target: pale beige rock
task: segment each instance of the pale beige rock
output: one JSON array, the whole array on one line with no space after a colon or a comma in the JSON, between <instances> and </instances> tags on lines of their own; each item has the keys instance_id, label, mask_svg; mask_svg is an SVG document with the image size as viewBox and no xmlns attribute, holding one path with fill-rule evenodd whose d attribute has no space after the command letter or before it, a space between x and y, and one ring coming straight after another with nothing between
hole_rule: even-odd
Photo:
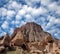
<instances>
[{"instance_id":1,"label":"pale beige rock","mask_svg":"<svg viewBox=\"0 0 60 54\"><path fill-rule=\"evenodd\" d=\"M30 22L26 24L19 28L16 28L11 36L11 39L8 34L3 37L5 38L1 39L0 40L0 45L3 45L1 44L5 45L9 45L10 47L14 46L12 47L21 47L21 48L31 52L36 52L38 54L45 54L43 53L48 54L55 54L60 53L60 41L57 39L53 37L52 36L50 33L43 31L42 27L39 25L33 22Z\"/></svg>"},{"instance_id":2,"label":"pale beige rock","mask_svg":"<svg viewBox=\"0 0 60 54\"><path fill-rule=\"evenodd\" d=\"M4 46L0 46L0 53L5 51L5 47Z\"/></svg>"},{"instance_id":3,"label":"pale beige rock","mask_svg":"<svg viewBox=\"0 0 60 54\"><path fill-rule=\"evenodd\" d=\"M16 45L20 45L25 44L25 40L21 31L19 31L13 39L12 39L10 44Z\"/></svg>"},{"instance_id":4,"label":"pale beige rock","mask_svg":"<svg viewBox=\"0 0 60 54\"><path fill-rule=\"evenodd\" d=\"M30 22L24 25L20 28L16 28L13 33L11 41L11 44L14 45L16 44L17 46L20 45L20 47L24 45L25 45L25 48L26 46L29 51L33 50L31 51L38 50L42 52L42 53L49 54L53 54L60 51L58 46L59 44L58 45L58 40L56 38L52 37L53 36L49 33L42 30L44 29L40 28L42 27L37 24L33 22Z\"/></svg>"}]
</instances>

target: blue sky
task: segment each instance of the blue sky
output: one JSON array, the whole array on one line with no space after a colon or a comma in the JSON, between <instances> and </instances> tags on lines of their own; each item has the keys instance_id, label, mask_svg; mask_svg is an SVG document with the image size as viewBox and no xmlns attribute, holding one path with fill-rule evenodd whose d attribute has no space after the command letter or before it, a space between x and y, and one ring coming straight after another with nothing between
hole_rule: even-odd
<instances>
[{"instance_id":1,"label":"blue sky","mask_svg":"<svg viewBox=\"0 0 60 54\"><path fill-rule=\"evenodd\" d=\"M52 34L52 36L56 37L56 38L60 39L60 0L0 0L0 36L5 35L7 33L9 33L11 35L13 32L15 28L20 27L28 22L35 22L40 25L41 25L44 30L45 31L46 31Z\"/></svg>"}]
</instances>

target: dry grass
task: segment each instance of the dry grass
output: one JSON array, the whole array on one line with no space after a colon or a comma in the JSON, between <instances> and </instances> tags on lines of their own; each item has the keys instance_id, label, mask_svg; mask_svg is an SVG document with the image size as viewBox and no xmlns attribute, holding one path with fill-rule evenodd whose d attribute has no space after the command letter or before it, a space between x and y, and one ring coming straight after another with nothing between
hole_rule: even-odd
<instances>
[{"instance_id":1,"label":"dry grass","mask_svg":"<svg viewBox=\"0 0 60 54\"><path fill-rule=\"evenodd\" d=\"M16 51L8 51L7 54L31 54L29 52L25 51L22 49L16 49Z\"/></svg>"},{"instance_id":2,"label":"dry grass","mask_svg":"<svg viewBox=\"0 0 60 54\"><path fill-rule=\"evenodd\" d=\"M16 51L8 51L7 54L37 54L35 53L31 53L26 50L24 50L21 48L17 48Z\"/></svg>"},{"instance_id":3,"label":"dry grass","mask_svg":"<svg viewBox=\"0 0 60 54\"><path fill-rule=\"evenodd\" d=\"M8 51L7 54L15 54L15 51Z\"/></svg>"}]
</instances>

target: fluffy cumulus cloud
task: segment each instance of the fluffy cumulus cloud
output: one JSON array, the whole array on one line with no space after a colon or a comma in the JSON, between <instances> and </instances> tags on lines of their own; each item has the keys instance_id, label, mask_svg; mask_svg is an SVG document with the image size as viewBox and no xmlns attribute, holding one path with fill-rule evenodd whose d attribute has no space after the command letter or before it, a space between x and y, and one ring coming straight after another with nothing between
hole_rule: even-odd
<instances>
[{"instance_id":1,"label":"fluffy cumulus cloud","mask_svg":"<svg viewBox=\"0 0 60 54\"><path fill-rule=\"evenodd\" d=\"M43 0L0 0L0 36L2 36L4 34L9 33L11 35L12 34L14 29L18 27L20 27L28 22L34 22L42 26L43 29L48 32L52 34L52 36L56 37L56 38L60 39L60 0L45 0L47 1Z\"/></svg>"}]
</instances>

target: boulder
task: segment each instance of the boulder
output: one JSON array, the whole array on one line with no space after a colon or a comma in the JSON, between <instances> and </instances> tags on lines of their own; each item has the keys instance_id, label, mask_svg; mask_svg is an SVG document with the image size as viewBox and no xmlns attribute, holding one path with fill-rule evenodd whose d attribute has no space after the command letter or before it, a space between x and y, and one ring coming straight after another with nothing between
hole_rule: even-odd
<instances>
[{"instance_id":1,"label":"boulder","mask_svg":"<svg viewBox=\"0 0 60 54\"><path fill-rule=\"evenodd\" d=\"M0 53L6 52L5 51L5 47L4 46L0 46Z\"/></svg>"}]
</instances>

